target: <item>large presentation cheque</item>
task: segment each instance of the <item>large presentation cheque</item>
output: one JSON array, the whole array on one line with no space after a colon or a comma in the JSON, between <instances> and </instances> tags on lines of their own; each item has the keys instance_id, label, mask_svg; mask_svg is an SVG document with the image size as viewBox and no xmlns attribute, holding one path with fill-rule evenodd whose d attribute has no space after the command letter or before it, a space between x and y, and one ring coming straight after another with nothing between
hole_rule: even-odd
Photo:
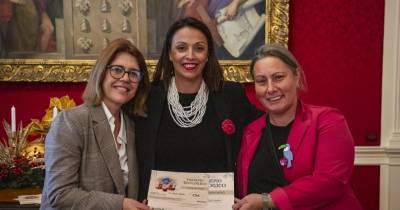
<instances>
[{"instance_id":1,"label":"large presentation cheque","mask_svg":"<svg viewBox=\"0 0 400 210\"><path fill-rule=\"evenodd\" d=\"M180 172L160 171L152 170L148 196L148 205L155 210L189 210L194 209L217 210L227 210L231 209L234 202L234 177L233 173L190 173Z\"/></svg>"}]
</instances>

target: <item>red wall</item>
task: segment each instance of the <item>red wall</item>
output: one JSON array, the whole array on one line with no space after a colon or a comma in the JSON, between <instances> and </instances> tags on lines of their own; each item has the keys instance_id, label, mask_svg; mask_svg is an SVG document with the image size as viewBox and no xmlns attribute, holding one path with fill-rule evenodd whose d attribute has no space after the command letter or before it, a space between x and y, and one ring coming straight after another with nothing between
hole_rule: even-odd
<instances>
[{"instance_id":1,"label":"red wall","mask_svg":"<svg viewBox=\"0 0 400 210\"><path fill-rule=\"evenodd\" d=\"M379 145L381 141L366 142L366 134L372 131L376 132L378 137L380 132L381 93L383 44L384 0L358 0L354 1L338 0L330 0L308 1L297 0L291 2L289 47L302 65L308 80L309 90L304 96L304 100L311 103L332 106L338 108L345 114L357 145Z\"/></svg>"},{"instance_id":2,"label":"red wall","mask_svg":"<svg viewBox=\"0 0 400 210\"><path fill-rule=\"evenodd\" d=\"M380 170L380 166L356 166L353 172L351 183L354 191L356 195L360 201L364 210L379 210L379 196Z\"/></svg>"},{"instance_id":3,"label":"red wall","mask_svg":"<svg viewBox=\"0 0 400 210\"><path fill-rule=\"evenodd\" d=\"M9 124L10 122L10 109L13 104L16 108L16 115L18 126L21 120L25 126L33 119L40 119L45 115L45 110L49 105L50 97L60 97L68 94L78 104L83 103L80 96L84 88L85 83L12 83L8 83L0 82L0 120L6 119ZM0 138L5 138L5 134L1 125L0 134Z\"/></svg>"},{"instance_id":4,"label":"red wall","mask_svg":"<svg viewBox=\"0 0 400 210\"><path fill-rule=\"evenodd\" d=\"M289 47L302 65L308 80L309 90L301 96L305 102L336 107L342 111L347 119L357 145L379 145L381 140L367 141L365 137L369 132L373 132L380 137L381 88L384 8L384 0L322 0L316 1L296 0L290 2L290 22ZM41 118L48 105L50 97L59 97L67 94L75 100L78 104L82 102L80 96L84 87L84 83L49 83L8 83L0 82L0 119L6 119L10 122L10 107L15 104L17 111L17 122L21 120L26 124L33 118ZM374 210L379 208L379 166L356 166L354 172L352 181L356 194L366 210ZM248 93L252 97L252 84L247 84ZM0 128L0 137L4 137L4 132Z\"/></svg>"}]
</instances>

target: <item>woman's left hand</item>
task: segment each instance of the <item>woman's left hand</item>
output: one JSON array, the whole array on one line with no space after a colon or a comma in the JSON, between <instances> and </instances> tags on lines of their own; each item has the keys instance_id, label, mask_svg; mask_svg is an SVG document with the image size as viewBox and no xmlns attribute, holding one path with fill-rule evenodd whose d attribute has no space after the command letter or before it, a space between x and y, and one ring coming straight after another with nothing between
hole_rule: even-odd
<instances>
[{"instance_id":1,"label":"woman's left hand","mask_svg":"<svg viewBox=\"0 0 400 210\"><path fill-rule=\"evenodd\" d=\"M261 210L263 207L263 202L261 194L249 194L242 199L240 200L235 200L235 204L231 207L235 210Z\"/></svg>"},{"instance_id":2,"label":"woman's left hand","mask_svg":"<svg viewBox=\"0 0 400 210\"><path fill-rule=\"evenodd\" d=\"M234 18L237 14L238 8L240 5L239 6L239 1L234 1L229 4L229 5L225 7L226 11L224 15L226 16L227 20L230 20Z\"/></svg>"}]
</instances>

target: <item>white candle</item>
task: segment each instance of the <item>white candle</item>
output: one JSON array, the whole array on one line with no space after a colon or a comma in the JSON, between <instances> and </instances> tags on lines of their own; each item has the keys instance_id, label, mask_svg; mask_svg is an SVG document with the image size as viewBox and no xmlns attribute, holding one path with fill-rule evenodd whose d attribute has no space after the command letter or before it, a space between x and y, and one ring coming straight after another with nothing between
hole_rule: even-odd
<instances>
[{"instance_id":1,"label":"white candle","mask_svg":"<svg viewBox=\"0 0 400 210\"><path fill-rule=\"evenodd\" d=\"M11 132L14 133L16 132L16 110L14 106L12 106L11 111Z\"/></svg>"},{"instance_id":2,"label":"white candle","mask_svg":"<svg viewBox=\"0 0 400 210\"><path fill-rule=\"evenodd\" d=\"M54 106L53 109L53 114L52 119L53 121L56 117L58 113L58 110L56 106Z\"/></svg>"}]
</instances>

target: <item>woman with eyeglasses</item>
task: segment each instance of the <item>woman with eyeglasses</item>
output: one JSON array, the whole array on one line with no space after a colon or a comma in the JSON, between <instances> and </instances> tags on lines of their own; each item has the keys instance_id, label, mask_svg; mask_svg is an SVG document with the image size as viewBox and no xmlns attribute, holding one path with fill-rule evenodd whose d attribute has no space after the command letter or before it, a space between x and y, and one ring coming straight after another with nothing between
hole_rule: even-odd
<instances>
[{"instance_id":1,"label":"woman with eyeglasses","mask_svg":"<svg viewBox=\"0 0 400 210\"><path fill-rule=\"evenodd\" d=\"M110 43L101 53L89 77L83 96L84 104L60 113L53 122L45 141L45 159L46 171L45 182L42 195L41 209L113 209L117 210L144 209L149 209L146 205L136 201L138 194L138 171L135 141L135 126L133 121L129 120L128 115L145 116L144 105L149 89L149 80L145 61L140 51L126 39L117 39Z\"/></svg>"}]
</instances>

